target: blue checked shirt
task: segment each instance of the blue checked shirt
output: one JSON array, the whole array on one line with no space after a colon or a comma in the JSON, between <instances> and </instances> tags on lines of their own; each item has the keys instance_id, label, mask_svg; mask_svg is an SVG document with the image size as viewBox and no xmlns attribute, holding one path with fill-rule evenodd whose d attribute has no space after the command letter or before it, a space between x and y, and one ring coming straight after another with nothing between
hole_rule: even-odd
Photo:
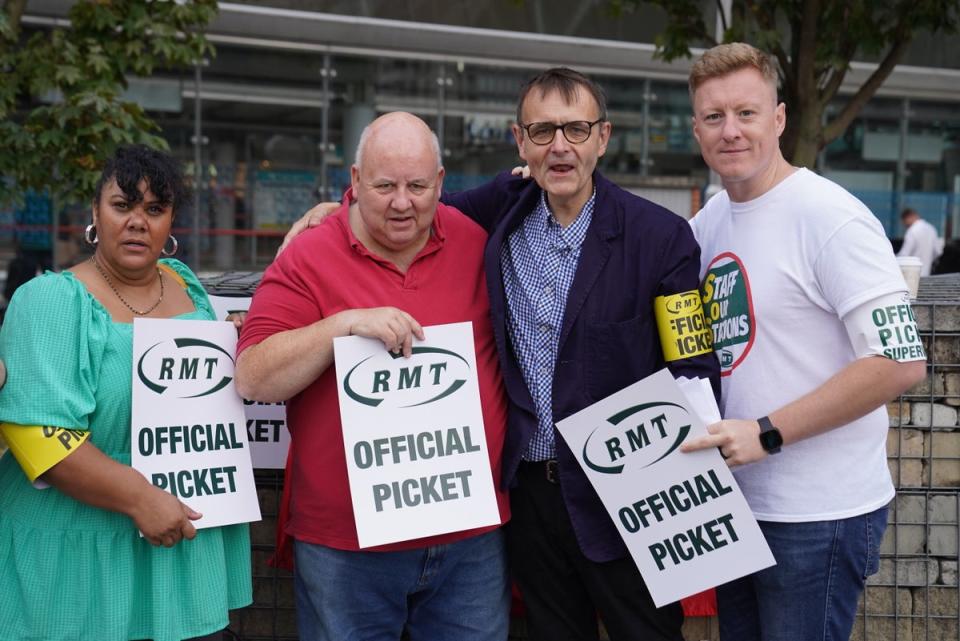
<instances>
[{"instance_id":1,"label":"blue checked shirt","mask_svg":"<svg viewBox=\"0 0 960 641\"><path fill-rule=\"evenodd\" d=\"M534 402L538 419L538 429L523 455L524 460L537 461L555 458L554 426L552 407L552 385L562 324L569 290L574 279L584 240L591 221L596 195L595 190L574 222L566 228L561 227L550 211L544 191L536 208L508 238L501 250L500 259L507 304L507 328L518 363Z\"/></svg>"}]
</instances>

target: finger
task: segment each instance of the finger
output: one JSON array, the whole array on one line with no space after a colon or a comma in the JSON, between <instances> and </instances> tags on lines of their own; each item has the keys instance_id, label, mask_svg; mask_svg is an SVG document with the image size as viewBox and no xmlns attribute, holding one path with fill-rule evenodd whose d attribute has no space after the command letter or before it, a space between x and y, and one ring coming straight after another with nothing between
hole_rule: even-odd
<instances>
[{"instance_id":1,"label":"finger","mask_svg":"<svg viewBox=\"0 0 960 641\"><path fill-rule=\"evenodd\" d=\"M284 237L282 242L276 253L277 256L290 244L292 240L306 228L306 224L301 220L297 220L293 224Z\"/></svg>"},{"instance_id":2,"label":"finger","mask_svg":"<svg viewBox=\"0 0 960 641\"><path fill-rule=\"evenodd\" d=\"M720 447L722 443L722 438L718 436L709 435L692 439L682 444L680 448L682 452L690 452L697 451L714 447Z\"/></svg>"},{"instance_id":3,"label":"finger","mask_svg":"<svg viewBox=\"0 0 960 641\"><path fill-rule=\"evenodd\" d=\"M404 357L409 358L412 356L412 347L413 335L408 332L403 339L401 348L403 353Z\"/></svg>"},{"instance_id":4,"label":"finger","mask_svg":"<svg viewBox=\"0 0 960 641\"><path fill-rule=\"evenodd\" d=\"M380 338L387 350L395 354L399 353L400 338L395 330L388 325L380 333Z\"/></svg>"},{"instance_id":5,"label":"finger","mask_svg":"<svg viewBox=\"0 0 960 641\"><path fill-rule=\"evenodd\" d=\"M181 531L183 538L190 540L194 539L197 533L196 527L192 523L188 522L181 528Z\"/></svg>"},{"instance_id":6,"label":"finger","mask_svg":"<svg viewBox=\"0 0 960 641\"><path fill-rule=\"evenodd\" d=\"M311 210L307 223L308 227L314 227L320 224L324 219L330 215L340 207L340 203L332 202L326 202L318 205Z\"/></svg>"},{"instance_id":7,"label":"finger","mask_svg":"<svg viewBox=\"0 0 960 641\"><path fill-rule=\"evenodd\" d=\"M420 323L411 316L405 313L406 317L409 322L409 325L412 332L416 337L418 339L422 341L425 340L425 336L424 331Z\"/></svg>"},{"instance_id":8,"label":"finger","mask_svg":"<svg viewBox=\"0 0 960 641\"><path fill-rule=\"evenodd\" d=\"M724 427L724 421L717 421L719 422L712 423L706 426L708 434L713 435L720 434Z\"/></svg>"},{"instance_id":9,"label":"finger","mask_svg":"<svg viewBox=\"0 0 960 641\"><path fill-rule=\"evenodd\" d=\"M522 176L524 170L524 166L515 166L511 171L511 175L518 176Z\"/></svg>"},{"instance_id":10,"label":"finger","mask_svg":"<svg viewBox=\"0 0 960 641\"><path fill-rule=\"evenodd\" d=\"M196 511L187 505L182 503L185 515L191 520L197 520L203 517L202 513Z\"/></svg>"}]
</instances>

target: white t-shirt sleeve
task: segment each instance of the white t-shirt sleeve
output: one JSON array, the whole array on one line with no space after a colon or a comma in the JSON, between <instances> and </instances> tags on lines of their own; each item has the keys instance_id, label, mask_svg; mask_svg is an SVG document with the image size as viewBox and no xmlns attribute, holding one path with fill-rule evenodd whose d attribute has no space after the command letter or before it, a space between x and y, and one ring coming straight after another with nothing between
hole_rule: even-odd
<instances>
[{"instance_id":1,"label":"white t-shirt sleeve","mask_svg":"<svg viewBox=\"0 0 960 641\"><path fill-rule=\"evenodd\" d=\"M841 225L823 245L816 259L814 266L816 280L823 296L840 318L845 317L850 311L866 302L888 294L906 292L907 288L891 247L877 220L863 216L854 216Z\"/></svg>"},{"instance_id":2,"label":"white t-shirt sleeve","mask_svg":"<svg viewBox=\"0 0 960 641\"><path fill-rule=\"evenodd\" d=\"M926 355L919 334L914 313L907 294L898 292L885 295L866 302L856 307L842 318L856 357L881 356L899 362L926 360Z\"/></svg>"}]
</instances>

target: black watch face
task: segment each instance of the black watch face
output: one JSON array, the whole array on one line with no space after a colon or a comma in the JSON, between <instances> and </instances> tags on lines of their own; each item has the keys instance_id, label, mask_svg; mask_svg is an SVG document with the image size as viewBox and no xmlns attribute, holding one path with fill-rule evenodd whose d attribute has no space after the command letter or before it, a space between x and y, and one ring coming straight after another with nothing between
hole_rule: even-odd
<instances>
[{"instance_id":1,"label":"black watch face","mask_svg":"<svg viewBox=\"0 0 960 641\"><path fill-rule=\"evenodd\" d=\"M780 432L774 428L761 433L759 437L763 448L768 451L777 449L781 446L783 441Z\"/></svg>"}]
</instances>

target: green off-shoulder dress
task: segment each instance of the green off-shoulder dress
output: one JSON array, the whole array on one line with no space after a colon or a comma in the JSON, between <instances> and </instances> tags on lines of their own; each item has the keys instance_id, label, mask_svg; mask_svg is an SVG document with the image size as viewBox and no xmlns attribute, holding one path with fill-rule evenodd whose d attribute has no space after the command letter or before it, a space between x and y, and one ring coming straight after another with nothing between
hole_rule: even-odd
<instances>
[{"instance_id":1,"label":"green off-shoulder dress","mask_svg":"<svg viewBox=\"0 0 960 641\"><path fill-rule=\"evenodd\" d=\"M209 634L228 625L228 609L249 605L252 596L249 533L247 524L199 530L196 538L169 548L150 546L127 516L85 505L51 488L35 489L9 452L0 459L0 641L117 641L133 639L172 641ZM114 460L130 464L132 324L116 323L70 272L44 274L23 285L14 296L0 332L0 356L10 373L5 387L0 390L0 421L29 425L49 425L90 430L90 441ZM184 279L196 311L177 317L185 319L214 319L214 315L203 288L189 269L177 260L164 261Z\"/></svg>"}]
</instances>

